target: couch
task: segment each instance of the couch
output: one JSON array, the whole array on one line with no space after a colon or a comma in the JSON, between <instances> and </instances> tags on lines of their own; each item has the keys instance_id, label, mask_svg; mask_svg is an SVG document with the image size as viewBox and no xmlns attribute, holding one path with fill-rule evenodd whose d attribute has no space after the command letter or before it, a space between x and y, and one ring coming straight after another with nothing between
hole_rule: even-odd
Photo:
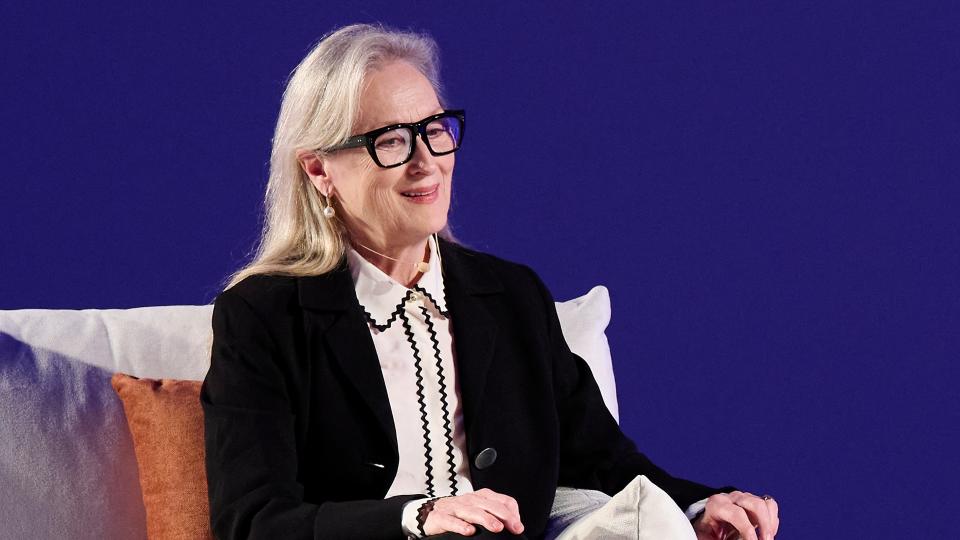
<instances>
[{"instance_id":1,"label":"couch","mask_svg":"<svg viewBox=\"0 0 960 540\"><path fill-rule=\"evenodd\" d=\"M79 539L137 539L147 537L146 515L134 446L123 405L111 385L111 377L118 372L144 379L202 380L209 364L211 305L201 306L171 306L97 310L49 310L35 309L0 311L0 540L64 538ZM604 332L611 314L607 289L599 285L583 296L557 304L563 332L572 350L589 362L609 410L618 418L616 391L608 344Z\"/></svg>"}]
</instances>

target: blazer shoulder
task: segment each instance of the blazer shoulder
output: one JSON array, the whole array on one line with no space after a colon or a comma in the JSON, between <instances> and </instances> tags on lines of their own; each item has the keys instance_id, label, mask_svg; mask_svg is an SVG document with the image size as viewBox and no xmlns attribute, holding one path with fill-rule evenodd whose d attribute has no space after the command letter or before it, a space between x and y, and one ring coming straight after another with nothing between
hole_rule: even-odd
<instances>
[{"instance_id":1,"label":"blazer shoulder","mask_svg":"<svg viewBox=\"0 0 960 540\"><path fill-rule=\"evenodd\" d=\"M451 254L455 254L464 263L472 267L482 267L497 278L500 283L508 289L519 287L524 288L534 286L538 288L542 287L542 281L536 272L528 265L509 260L498 256L483 252L458 244L446 242Z\"/></svg>"},{"instance_id":2,"label":"blazer shoulder","mask_svg":"<svg viewBox=\"0 0 960 540\"><path fill-rule=\"evenodd\" d=\"M497 256L471 248L462 244L452 242L443 240L442 245L448 249L452 253L453 253L467 261L500 264L516 264Z\"/></svg>"},{"instance_id":3,"label":"blazer shoulder","mask_svg":"<svg viewBox=\"0 0 960 540\"><path fill-rule=\"evenodd\" d=\"M296 277L292 276L269 274L259 274L249 276L228 289L220 293L215 301L215 305L231 302L242 301L248 305L253 311L261 313L275 313L287 310L291 304L296 304L297 298L297 286Z\"/></svg>"}]
</instances>

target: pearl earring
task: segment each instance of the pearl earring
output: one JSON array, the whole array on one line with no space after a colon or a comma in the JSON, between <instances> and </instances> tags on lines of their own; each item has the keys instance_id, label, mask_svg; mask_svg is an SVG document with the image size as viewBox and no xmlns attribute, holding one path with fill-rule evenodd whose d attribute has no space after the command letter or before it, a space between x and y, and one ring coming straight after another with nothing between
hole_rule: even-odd
<instances>
[{"instance_id":1,"label":"pearl earring","mask_svg":"<svg viewBox=\"0 0 960 540\"><path fill-rule=\"evenodd\" d=\"M333 218L335 214L335 210L332 205L332 196L328 195L325 197L326 201L326 206L322 209L322 213L325 218L329 219Z\"/></svg>"}]
</instances>

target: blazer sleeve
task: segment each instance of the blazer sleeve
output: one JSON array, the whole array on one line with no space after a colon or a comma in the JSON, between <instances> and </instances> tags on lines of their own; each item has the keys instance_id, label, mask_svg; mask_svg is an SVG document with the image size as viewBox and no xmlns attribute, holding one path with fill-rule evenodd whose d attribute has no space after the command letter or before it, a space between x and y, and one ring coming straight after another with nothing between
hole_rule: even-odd
<instances>
[{"instance_id":1,"label":"blazer sleeve","mask_svg":"<svg viewBox=\"0 0 960 540\"><path fill-rule=\"evenodd\" d=\"M294 419L281 364L277 343L254 309L240 296L229 290L217 297L213 313L213 338L210 368L202 387L201 400L205 418L205 442L211 525L216 537L221 539L260 538L310 539L319 538L349 538L402 539L401 514L404 503L417 497L403 496L386 499L339 502L305 502L303 485L298 481L298 461Z\"/></svg>"},{"instance_id":2,"label":"blazer sleeve","mask_svg":"<svg viewBox=\"0 0 960 540\"><path fill-rule=\"evenodd\" d=\"M531 271L548 317L547 332L551 356L553 360L553 380L557 411L560 424L560 485L599 490L612 495L623 489L638 475L645 475L668 494L681 509L716 493L734 491L734 487L714 488L673 476L649 460L622 431L604 404L600 391L589 367L584 360L570 351L563 336L553 298L538 276Z\"/></svg>"}]
</instances>

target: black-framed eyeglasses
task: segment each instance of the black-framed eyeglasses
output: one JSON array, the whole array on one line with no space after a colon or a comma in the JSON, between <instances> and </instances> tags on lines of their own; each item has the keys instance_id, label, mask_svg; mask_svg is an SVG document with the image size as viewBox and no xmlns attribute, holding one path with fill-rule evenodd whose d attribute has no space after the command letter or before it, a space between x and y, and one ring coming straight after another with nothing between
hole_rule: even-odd
<instances>
[{"instance_id":1,"label":"black-framed eyeglasses","mask_svg":"<svg viewBox=\"0 0 960 540\"><path fill-rule=\"evenodd\" d=\"M465 110L446 110L414 123L400 123L386 126L362 134L350 136L346 141L326 150L331 151L360 147L365 147L375 163L382 168L390 168L399 166L410 161L414 153L416 137L420 135L431 155L440 156L456 152L461 146L465 125Z\"/></svg>"}]
</instances>

